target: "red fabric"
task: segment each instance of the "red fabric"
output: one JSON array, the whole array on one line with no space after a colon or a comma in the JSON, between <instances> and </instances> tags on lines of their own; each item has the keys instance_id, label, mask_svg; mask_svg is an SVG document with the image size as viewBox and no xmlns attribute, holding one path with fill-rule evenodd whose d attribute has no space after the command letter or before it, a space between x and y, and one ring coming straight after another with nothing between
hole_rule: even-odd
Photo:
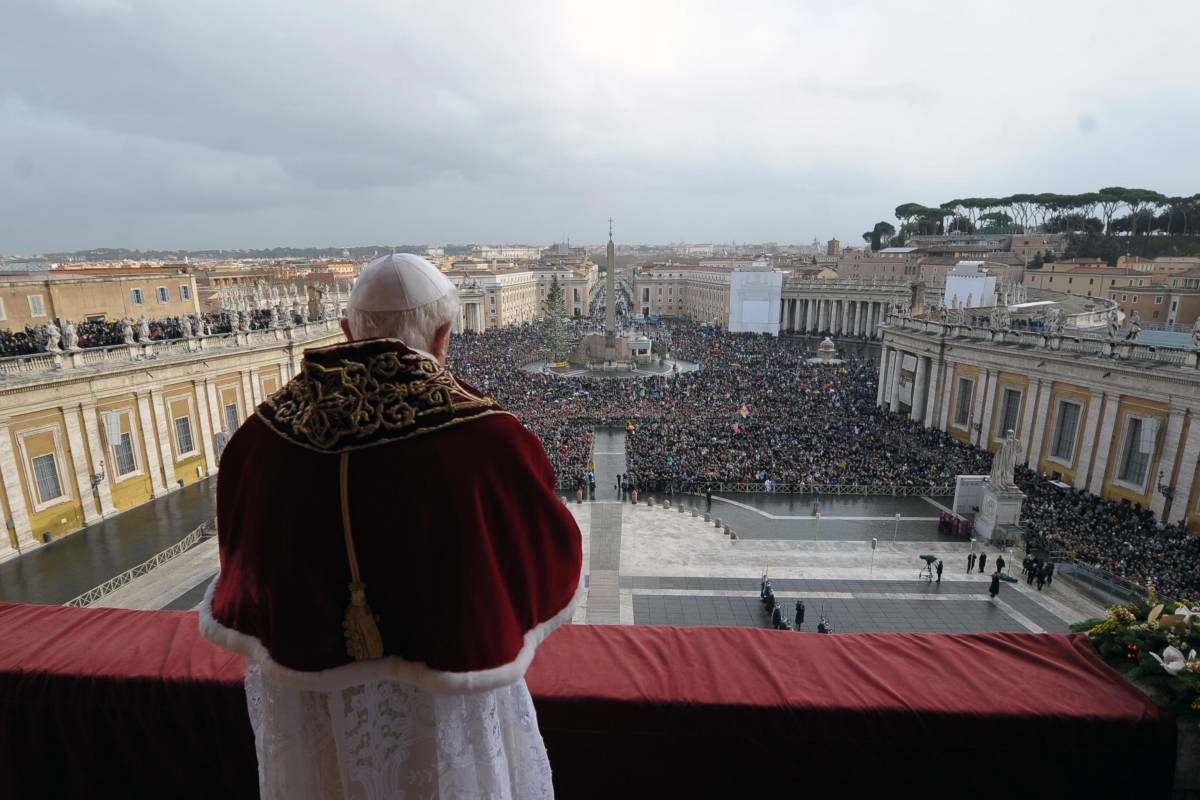
<instances>
[{"instance_id":1,"label":"red fabric","mask_svg":"<svg viewBox=\"0 0 1200 800\"><path fill-rule=\"evenodd\" d=\"M1100 660L1082 636L1033 635L801 634L754 629L564 626L545 642L527 676L560 797L733 796L763 791L784 798L820 788L848 796L907 787L978 796L1161 797L1169 790L1175 747L1174 722ZM0 797L253 797L257 791L254 755L241 683L244 662L201 639L194 613L80 609L0 603Z\"/></svg>"},{"instance_id":2,"label":"red fabric","mask_svg":"<svg viewBox=\"0 0 1200 800\"><path fill-rule=\"evenodd\" d=\"M378 618L385 652L445 672L468 672L508 665L522 649L525 633L567 607L578 587L582 554L579 531L569 511L554 495L555 474L537 438L509 414L494 413L409 439L354 449L350 456L350 502L354 542L370 608ZM348 663L342 626L348 602L350 576L342 529L337 453L318 452L286 440L255 415L240 427L223 452L218 490L221 578L211 606L217 622L261 640L277 663L296 670L316 671Z\"/></svg>"}]
</instances>

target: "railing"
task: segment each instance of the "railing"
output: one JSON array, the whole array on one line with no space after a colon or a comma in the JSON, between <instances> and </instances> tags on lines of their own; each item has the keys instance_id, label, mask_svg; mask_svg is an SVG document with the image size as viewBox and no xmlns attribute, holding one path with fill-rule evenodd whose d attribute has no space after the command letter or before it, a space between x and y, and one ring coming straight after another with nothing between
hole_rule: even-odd
<instances>
[{"instance_id":1,"label":"railing","mask_svg":"<svg viewBox=\"0 0 1200 800\"><path fill-rule=\"evenodd\" d=\"M1022 330L1003 330L903 316L891 315L887 324L891 330L909 330L928 333L945 338L1030 346L1049 350L1123 361L1146 361L1193 369L1200 367L1200 351L1187 348L1145 344L1104 337L1057 334Z\"/></svg>"},{"instance_id":2,"label":"railing","mask_svg":"<svg viewBox=\"0 0 1200 800\"><path fill-rule=\"evenodd\" d=\"M1118 577L1107 571L1073 558L1061 551L1057 551L1048 557L1055 565L1055 574L1076 581L1083 593L1105 604L1115 602L1145 601L1147 597L1146 587Z\"/></svg>"},{"instance_id":3,"label":"railing","mask_svg":"<svg viewBox=\"0 0 1200 800\"><path fill-rule=\"evenodd\" d=\"M201 353L206 351L234 349L244 346L259 346L276 342L301 341L338 332L337 320L322 320L288 328L276 328L245 332L234 332L167 340L155 340L110 346L0 358L0 378L11 376L21 377L39 373L85 367L92 367L107 363L128 362Z\"/></svg>"},{"instance_id":4,"label":"railing","mask_svg":"<svg viewBox=\"0 0 1200 800\"><path fill-rule=\"evenodd\" d=\"M144 575L188 550L203 539L216 535L216 521L212 520L201 525L175 544L165 549L146 561L110 579L64 604L65 606L82 607L89 606L139 577Z\"/></svg>"},{"instance_id":5,"label":"railing","mask_svg":"<svg viewBox=\"0 0 1200 800\"><path fill-rule=\"evenodd\" d=\"M864 485L813 485L801 483L786 483L772 484L772 489L768 493L761 482L714 482L705 486L711 486L712 492L776 494L886 496L954 496L955 486ZM698 495L695 485L691 485L676 490L676 494ZM638 487L641 495L663 494L668 492L658 492Z\"/></svg>"}]
</instances>

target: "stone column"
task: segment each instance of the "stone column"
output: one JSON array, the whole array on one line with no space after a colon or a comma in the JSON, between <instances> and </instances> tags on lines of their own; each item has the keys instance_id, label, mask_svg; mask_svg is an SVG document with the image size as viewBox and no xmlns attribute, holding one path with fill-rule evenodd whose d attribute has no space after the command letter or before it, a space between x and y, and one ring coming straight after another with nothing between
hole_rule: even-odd
<instances>
[{"instance_id":1,"label":"stone column","mask_svg":"<svg viewBox=\"0 0 1200 800\"><path fill-rule=\"evenodd\" d=\"M853 333L852 320L852 302L848 300L843 300L843 314L840 327L843 335L849 335Z\"/></svg>"},{"instance_id":2,"label":"stone column","mask_svg":"<svg viewBox=\"0 0 1200 800\"><path fill-rule=\"evenodd\" d=\"M989 372L985 389L984 406L978 445L982 449L989 450L992 437L991 430L992 416L994 411L996 390L999 376L997 372Z\"/></svg>"},{"instance_id":3,"label":"stone column","mask_svg":"<svg viewBox=\"0 0 1200 800\"><path fill-rule=\"evenodd\" d=\"M249 417L252 412L255 405L252 384L251 374L245 370L240 373L241 380L243 404L241 421L239 419L239 424Z\"/></svg>"},{"instance_id":4,"label":"stone column","mask_svg":"<svg viewBox=\"0 0 1200 800\"><path fill-rule=\"evenodd\" d=\"M206 403L208 417L212 426L214 437L216 432L224 430L224 425L223 412L220 406L220 400L216 388L215 382L208 378L204 378L204 396Z\"/></svg>"},{"instance_id":5,"label":"stone column","mask_svg":"<svg viewBox=\"0 0 1200 800\"><path fill-rule=\"evenodd\" d=\"M1093 472L1089 484L1089 491L1094 494L1101 495L1116 422L1119 400L1119 396L1113 395L1105 395L1105 406L1101 420L1099 437L1096 447L1096 456L1095 460L1097 467Z\"/></svg>"},{"instance_id":6,"label":"stone column","mask_svg":"<svg viewBox=\"0 0 1200 800\"><path fill-rule=\"evenodd\" d=\"M164 484L169 491L177 488L177 480L175 472L175 465L174 450L172 445L173 427L170 411L160 388L154 388L150 390L155 417L164 477Z\"/></svg>"},{"instance_id":7,"label":"stone column","mask_svg":"<svg viewBox=\"0 0 1200 800\"><path fill-rule=\"evenodd\" d=\"M929 371L929 357L918 355L915 373L912 400L912 407L910 413L910 419L921 422L925 419L925 407L927 395L927 388L926 383Z\"/></svg>"},{"instance_id":8,"label":"stone column","mask_svg":"<svg viewBox=\"0 0 1200 800\"><path fill-rule=\"evenodd\" d=\"M100 516L96 509L95 495L92 491L91 476L88 466L88 455L81 429L78 407L63 409L64 424L69 455L71 460L85 525L89 525L99 520Z\"/></svg>"},{"instance_id":9,"label":"stone column","mask_svg":"<svg viewBox=\"0 0 1200 800\"><path fill-rule=\"evenodd\" d=\"M1040 393L1037 402L1037 409L1033 418L1033 429L1030 439L1030 444L1028 452L1027 466L1037 472L1046 431L1050 422L1047 418L1050 412L1049 406L1053 383L1048 381L1043 386L1039 380Z\"/></svg>"},{"instance_id":10,"label":"stone column","mask_svg":"<svg viewBox=\"0 0 1200 800\"><path fill-rule=\"evenodd\" d=\"M886 344L882 346L880 362L876 404L878 408L883 406L887 381L888 365L891 350Z\"/></svg>"},{"instance_id":11,"label":"stone column","mask_svg":"<svg viewBox=\"0 0 1200 800\"><path fill-rule=\"evenodd\" d=\"M901 371L903 354L901 351L894 351L892 355L892 360L891 373L889 377L890 388L889 389L889 410L894 413L898 413L900 404L899 391L900 375Z\"/></svg>"},{"instance_id":12,"label":"stone column","mask_svg":"<svg viewBox=\"0 0 1200 800\"><path fill-rule=\"evenodd\" d=\"M826 300L822 299L817 299L817 322L815 332L819 334L824 331L824 321Z\"/></svg>"},{"instance_id":13,"label":"stone column","mask_svg":"<svg viewBox=\"0 0 1200 800\"><path fill-rule=\"evenodd\" d=\"M969 421L969 441L979 447L980 433L974 429L977 423L981 423L983 412L983 407L986 394L986 388L990 375L989 371L985 369L978 374L975 381L974 395L972 405L972 412Z\"/></svg>"},{"instance_id":14,"label":"stone column","mask_svg":"<svg viewBox=\"0 0 1200 800\"><path fill-rule=\"evenodd\" d=\"M105 477L98 486L101 514L104 518L117 512L111 494L111 471L113 465L108 464L105 458L105 449L99 435L99 426L97 410L93 404L84 404L81 408L84 435L94 468L99 470L100 465L104 464Z\"/></svg>"},{"instance_id":15,"label":"stone column","mask_svg":"<svg viewBox=\"0 0 1200 800\"><path fill-rule=\"evenodd\" d=\"M1182 460L1173 485L1175 492L1168 521L1180 521L1186 519L1192 500L1191 496L1196 468L1197 454L1200 454L1200 418L1193 414L1189 418L1188 435L1182 453Z\"/></svg>"},{"instance_id":16,"label":"stone column","mask_svg":"<svg viewBox=\"0 0 1200 800\"><path fill-rule=\"evenodd\" d=\"M857 325L857 332L860 337L865 337L867 330L867 319L868 305L861 299L858 303L858 309L857 314L858 318Z\"/></svg>"},{"instance_id":17,"label":"stone column","mask_svg":"<svg viewBox=\"0 0 1200 800\"><path fill-rule=\"evenodd\" d=\"M828 300L828 321L827 332L834 336L837 332L837 322L839 314L838 311L839 301L835 299Z\"/></svg>"},{"instance_id":18,"label":"stone column","mask_svg":"<svg viewBox=\"0 0 1200 800\"><path fill-rule=\"evenodd\" d=\"M933 428L936 424L937 411L941 406L941 394L944 382L943 376L945 364L944 360L940 358L936 360L930 359L930 371L928 383L928 397L926 403L926 410L923 422L924 428Z\"/></svg>"},{"instance_id":19,"label":"stone column","mask_svg":"<svg viewBox=\"0 0 1200 800\"><path fill-rule=\"evenodd\" d=\"M7 505L18 541L23 542L33 542L31 523L22 488L19 471L21 467L17 464L11 434L7 423L0 423L0 476L6 496ZM10 549L7 528L0 538L0 549L5 550Z\"/></svg>"},{"instance_id":20,"label":"stone column","mask_svg":"<svg viewBox=\"0 0 1200 800\"><path fill-rule=\"evenodd\" d=\"M1022 442L1022 451L1019 459L1024 463L1029 453L1032 440L1031 431L1033 423L1035 404L1037 403L1040 392L1041 380L1036 378L1028 384L1023 398L1024 408L1020 425L1019 436Z\"/></svg>"},{"instance_id":21,"label":"stone column","mask_svg":"<svg viewBox=\"0 0 1200 800\"><path fill-rule=\"evenodd\" d=\"M1072 485L1078 489L1086 488L1098 423L1102 394L1097 391L1092 391L1088 407L1086 422L1083 428L1083 436L1081 452L1076 466L1075 479Z\"/></svg>"},{"instance_id":22,"label":"stone column","mask_svg":"<svg viewBox=\"0 0 1200 800\"><path fill-rule=\"evenodd\" d=\"M813 327L813 304L810 298L803 301L804 305L804 319L803 330L806 334L811 331Z\"/></svg>"},{"instance_id":23,"label":"stone column","mask_svg":"<svg viewBox=\"0 0 1200 800\"><path fill-rule=\"evenodd\" d=\"M944 432L948 430L951 412L950 407L955 377L953 364L946 362L943 368L943 383L940 416L937 427Z\"/></svg>"},{"instance_id":24,"label":"stone column","mask_svg":"<svg viewBox=\"0 0 1200 800\"><path fill-rule=\"evenodd\" d=\"M195 402L196 413L205 464L206 476L211 475L217 472L217 465L215 457L212 428L205 395L205 387L201 382L192 381L192 391Z\"/></svg>"},{"instance_id":25,"label":"stone column","mask_svg":"<svg viewBox=\"0 0 1200 800\"><path fill-rule=\"evenodd\" d=\"M1175 476L1175 463L1178 450L1178 445L1182 430L1185 410L1172 406L1167 422L1166 430L1163 440L1163 449L1162 456L1159 462L1159 470L1163 472L1164 482L1171 487L1176 483ZM1161 517L1166 497L1157 489L1158 481L1158 474L1153 474L1148 477L1152 495L1150 508L1156 517ZM1187 501L1185 497L1181 502L1186 506Z\"/></svg>"},{"instance_id":26,"label":"stone column","mask_svg":"<svg viewBox=\"0 0 1200 800\"><path fill-rule=\"evenodd\" d=\"M137 393L137 402L139 422L139 428L146 460L146 471L151 481L153 497L157 498L165 494L167 490L164 485L160 464L159 449L151 411L150 396L146 390L142 390Z\"/></svg>"}]
</instances>

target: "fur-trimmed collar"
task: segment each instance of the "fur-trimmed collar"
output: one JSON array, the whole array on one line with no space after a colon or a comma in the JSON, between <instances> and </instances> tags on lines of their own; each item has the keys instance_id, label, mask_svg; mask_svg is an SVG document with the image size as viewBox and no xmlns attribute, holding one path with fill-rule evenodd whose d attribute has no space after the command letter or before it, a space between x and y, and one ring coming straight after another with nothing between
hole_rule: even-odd
<instances>
[{"instance_id":1,"label":"fur-trimmed collar","mask_svg":"<svg viewBox=\"0 0 1200 800\"><path fill-rule=\"evenodd\" d=\"M370 339L305 350L300 373L258 407L256 414L277 434L296 444L317 451L334 453L398 441L494 413L508 413L494 400L457 381L451 373L426 355L414 351L396 339Z\"/></svg>"}]
</instances>

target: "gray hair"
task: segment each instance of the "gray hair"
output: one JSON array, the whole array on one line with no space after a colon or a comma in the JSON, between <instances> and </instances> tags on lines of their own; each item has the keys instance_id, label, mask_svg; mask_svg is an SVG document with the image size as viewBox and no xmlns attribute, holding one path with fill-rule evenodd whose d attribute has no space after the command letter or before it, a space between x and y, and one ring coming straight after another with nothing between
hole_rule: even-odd
<instances>
[{"instance_id":1,"label":"gray hair","mask_svg":"<svg viewBox=\"0 0 1200 800\"><path fill-rule=\"evenodd\" d=\"M407 311L366 311L352 307L348 308L347 320L354 339L376 338L393 338L402 340L408 346L427 351L431 349L436 331L444 323L453 323L458 314L459 304L456 288L452 287L447 294L435 301Z\"/></svg>"}]
</instances>

